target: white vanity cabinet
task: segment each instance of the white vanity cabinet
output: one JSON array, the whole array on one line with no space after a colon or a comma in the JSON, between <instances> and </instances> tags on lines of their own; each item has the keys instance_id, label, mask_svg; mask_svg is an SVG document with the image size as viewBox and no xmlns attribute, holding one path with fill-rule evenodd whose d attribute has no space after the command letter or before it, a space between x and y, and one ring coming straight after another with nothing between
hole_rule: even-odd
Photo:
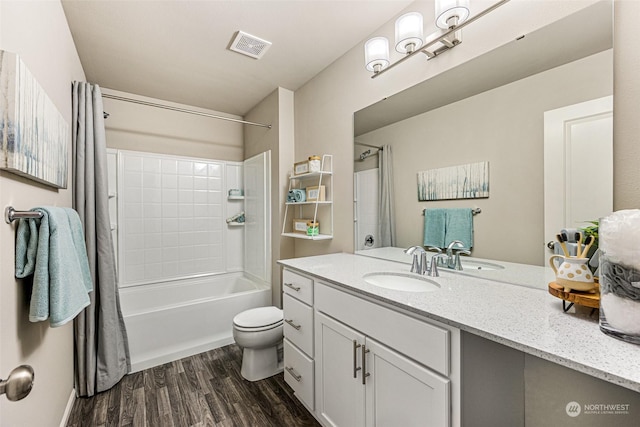
<instances>
[{"instance_id":1,"label":"white vanity cabinet","mask_svg":"<svg viewBox=\"0 0 640 427\"><path fill-rule=\"evenodd\" d=\"M314 283L312 279L301 274L285 269L283 273L283 288L284 342L284 379L292 388L299 399L312 411L314 410L314 351L313 290Z\"/></svg>"},{"instance_id":2,"label":"white vanity cabinet","mask_svg":"<svg viewBox=\"0 0 640 427\"><path fill-rule=\"evenodd\" d=\"M326 426L350 427L365 426L441 426L459 425L459 417L452 422L452 400L459 400L459 352L459 331L455 328L425 322L331 287L320 282L315 282L315 349L316 417Z\"/></svg>"}]
</instances>

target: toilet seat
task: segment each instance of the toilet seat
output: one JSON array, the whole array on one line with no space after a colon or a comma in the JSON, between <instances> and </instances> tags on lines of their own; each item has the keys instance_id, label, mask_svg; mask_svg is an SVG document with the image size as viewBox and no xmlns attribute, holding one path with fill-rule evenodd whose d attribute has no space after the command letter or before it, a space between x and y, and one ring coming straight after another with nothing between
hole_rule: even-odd
<instances>
[{"instance_id":1,"label":"toilet seat","mask_svg":"<svg viewBox=\"0 0 640 427\"><path fill-rule=\"evenodd\" d=\"M283 314L282 310L276 307L271 306L269 307L261 307L244 311L235 316L233 320L233 324L236 329L240 331L253 332L257 332L272 329L282 325L283 321Z\"/></svg>"}]
</instances>

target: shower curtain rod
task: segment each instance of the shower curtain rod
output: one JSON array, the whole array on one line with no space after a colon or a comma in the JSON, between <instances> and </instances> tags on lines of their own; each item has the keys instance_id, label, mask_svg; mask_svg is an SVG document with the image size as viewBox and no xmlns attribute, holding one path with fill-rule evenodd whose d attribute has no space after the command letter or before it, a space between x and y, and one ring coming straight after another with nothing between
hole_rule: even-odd
<instances>
[{"instance_id":1,"label":"shower curtain rod","mask_svg":"<svg viewBox=\"0 0 640 427\"><path fill-rule=\"evenodd\" d=\"M273 125L259 123L211 114L182 108L148 102L114 95L106 94L102 93L102 97L105 98L128 102L148 106L180 112L202 116L244 124L255 126L263 127L271 129ZM108 112L104 114L108 117Z\"/></svg>"},{"instance_id":2,"label":"shower curtain rod","mask_svg":"<svg viewBox=\"0 0 640 427\"><path fill-rule=\"evenodd\" d=\"M356 145L364 146L374 148L382 151L383 149L383 147L373 145L359 142L356 141L355 144Z\"/></svg>"}]
</instances>

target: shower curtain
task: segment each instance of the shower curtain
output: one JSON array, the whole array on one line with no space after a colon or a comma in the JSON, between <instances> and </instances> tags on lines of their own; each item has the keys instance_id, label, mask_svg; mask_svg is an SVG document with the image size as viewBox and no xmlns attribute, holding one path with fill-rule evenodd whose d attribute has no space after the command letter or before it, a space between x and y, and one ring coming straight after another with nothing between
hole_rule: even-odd
<instances>
[{"instance_id":1,"label":"shower curtain","mask_svg":"<svg viewBox=\"0 0 640 427\"><path fill-rule=\"evenodd\" d=\"M393 168L391 145L384 145L378 153L379 179L380 202L379 207L380 239L380 247L395 247L396 238L394 199Z\"/></svg>"},{"instance_id":2,"label":"shower curtain","mask_svg":"<svg viewBox=\"0 0 640 427\"><path fill-rule=\"evenodd\" d=\"M73 149L73 206L80 216L85 233L85 239L91 273L95 290L90 294L91 304L74 319L75 346L75 388L77 396L90 396L113 387L131 369L126 331L120 307L114 252L112 241L108 208L107 168L106 145L101 91L97 85L81 82L73 82L73 131L72 135Z\"/></svg>"}]
</instances>

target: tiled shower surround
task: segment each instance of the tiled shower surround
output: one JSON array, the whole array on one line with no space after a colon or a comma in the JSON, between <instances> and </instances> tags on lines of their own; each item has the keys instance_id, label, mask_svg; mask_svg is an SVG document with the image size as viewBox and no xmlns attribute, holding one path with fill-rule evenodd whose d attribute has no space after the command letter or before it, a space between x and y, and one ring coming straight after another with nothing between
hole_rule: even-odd
<instances>
[{"instance_id":1,"label":"tiled shower surround","mask_svg":"<svg viewBox=\"0 0 640 427\"><path fill-rule=\"evenodd\" d=\"M241 188L242 165L238 163L124 151L120 151L118 166L119 210L118 223L121 228L119 235L120 287L239 270L243 265L234 265L233 255L242 253L242 230L226 232L227 188ZM242 203L235 202L229 209L229 216L242 210Z\"/></svg>"}]
</instances>

